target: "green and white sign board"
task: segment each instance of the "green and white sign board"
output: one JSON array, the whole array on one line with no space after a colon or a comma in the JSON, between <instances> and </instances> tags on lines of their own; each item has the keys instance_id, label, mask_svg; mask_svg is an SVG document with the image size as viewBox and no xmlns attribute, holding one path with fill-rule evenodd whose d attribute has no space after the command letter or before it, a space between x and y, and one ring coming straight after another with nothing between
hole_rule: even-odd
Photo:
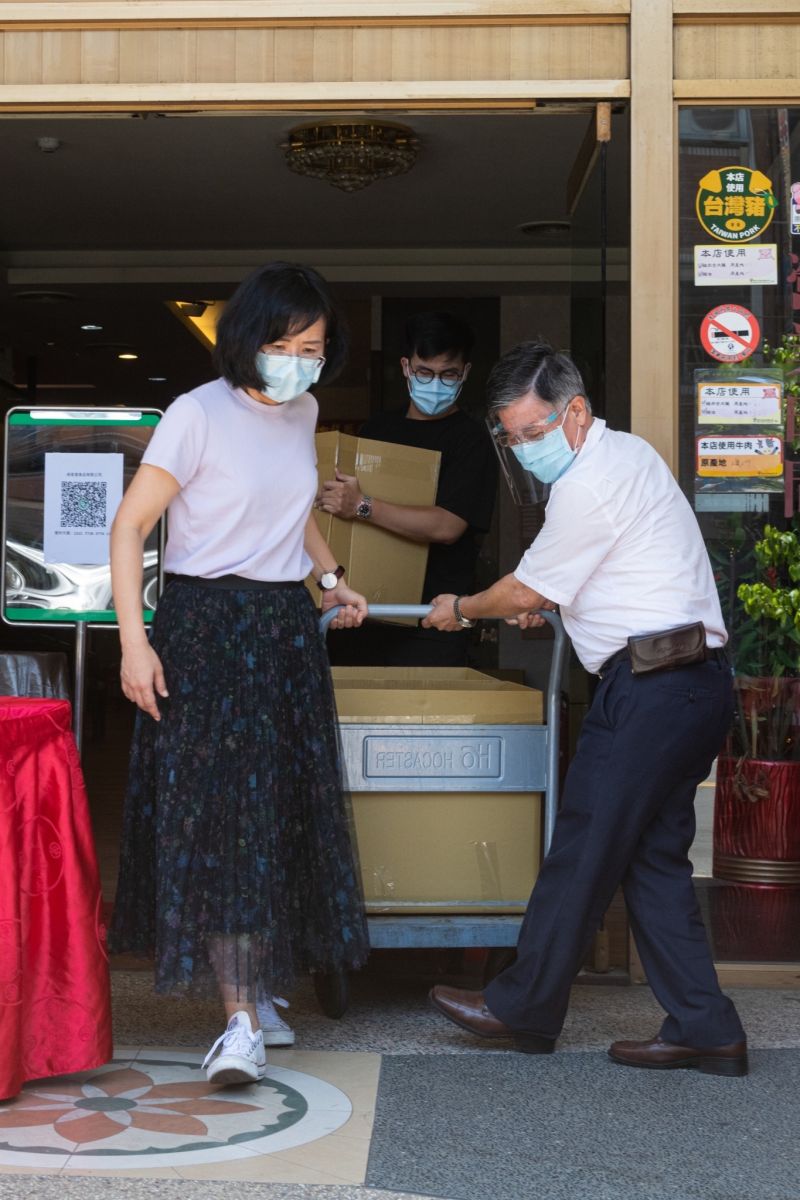
<instances>
[{"instance_id":1,"label":"green and white sign board","mask_svg":"<svg viewBox=\"0 0 800 1200\"><path fill-rule=\"evenodd\" d=\"M142 455L162 414L157 409L68 409L31 406L12 409L6 419L3 487L2 572L0 576L2 618L9 624L73 625L77 623L107 625L117 623L111 592L109 537L111 525L125 489L140 465ZM150 622L155 608L159 582L161 530L158 526L146 541L143 558L143 617Z\"/></svg>"}]
</instances>

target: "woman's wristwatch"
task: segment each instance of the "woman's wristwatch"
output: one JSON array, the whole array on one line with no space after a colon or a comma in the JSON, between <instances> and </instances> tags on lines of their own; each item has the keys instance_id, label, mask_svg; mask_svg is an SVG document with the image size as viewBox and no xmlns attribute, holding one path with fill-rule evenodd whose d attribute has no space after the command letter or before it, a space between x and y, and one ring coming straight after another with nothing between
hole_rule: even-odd
<instances>
[{"instance_id":1,"label":"woman's wristwatch","mask_svg":"<svg viewBox=\"0 0 800 1200\"><path fill-rule=\"evenodd\" d=\"M339 581L345 575L345 569L342 565L338 565L334 570L323 572L317 582L317 586L324 591L331 590L336 587Z\"/></svg>"},{"instance_id":2,"label":"woman's wristwatch","mask_svg":"<svg viewBox=\"0 0 800 1200\"><path fill-rule=\"evenodd\" d=\"M464 616L461 610L459 597L454 597L453 604L453 610L455 618L459 625L465 629L471 629L477 624L476 620L471 620Z\"/></svg>"}]
</instances>

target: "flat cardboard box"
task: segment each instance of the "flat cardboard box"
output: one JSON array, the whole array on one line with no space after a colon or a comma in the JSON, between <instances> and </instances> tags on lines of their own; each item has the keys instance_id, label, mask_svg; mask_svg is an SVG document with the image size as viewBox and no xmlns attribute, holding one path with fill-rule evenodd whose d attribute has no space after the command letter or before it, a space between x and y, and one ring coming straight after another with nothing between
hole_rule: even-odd
<instances>
[{"instance_id":1,"label":"flat cardboard box","mask_svg":"<svg viewBox=\"0 0 800 1200\"><path fill-rule=\"evenodd\" d=\"M542 853L541 827L542 797L540 792L462 791L353 792L351 798L366 909L370 914L471 913L498 914L523 912L537 875ZM457 724L541 725L543 704L542 692L466 668L400 668L334 667L333 676L340 724L400 724L413 736L416 727Z\"/></svg>"},{"instance_id":2,"label":"flat cardboard box","mask_svg":"<svg viewBox=\"0 0 800 1200\"><path fill-rule=\"evenodd\" d=\"M543 719L543 698L541 692L523 685L498 679L468 668L333 667L333 675L339 722L344 723L416 724L541 724Z\"/></svg>"},{"instance_id":3,"label":"flat cardboard box","mask_svg":"<svg viewBox=\"0 0 800 1200\"><path fill-rule=\"evenodd\" d=\"M347 583L366 597L368 603L419 604L427 565L428 546L394 534L359 518L346 521L315 509L316 519L334 557L345 567ZM327 431L316 436L319 484L335 478L335 470L357 477L362 491L373 498L409 505L431 505L435 503L441 457L439 452L398 445ZM322 594L313 583L309 589L319 607Z\"/></svg>"}]
</instances>

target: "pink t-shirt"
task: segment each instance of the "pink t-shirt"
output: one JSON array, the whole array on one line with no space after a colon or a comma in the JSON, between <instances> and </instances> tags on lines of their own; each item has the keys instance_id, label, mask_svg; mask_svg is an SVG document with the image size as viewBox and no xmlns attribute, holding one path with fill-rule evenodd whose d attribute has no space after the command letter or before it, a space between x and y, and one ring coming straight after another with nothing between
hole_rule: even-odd
<instances>
[{"instance_id":1,"label":"pink t-shirt","mask_svg":"<svg viewBox=\"0 0 800 1200\"><path fill-rule=\"evenodd\" d=\"M229 574L267 581L303 580L313 564L304 549L304 529L318 488L314 436L319 406L309 392L282 405L262 404L220 378L176 398L155 430L142 462L168 471L182 487L169 506L165 571L209 578Z\"/></svg>"}]
</instances>

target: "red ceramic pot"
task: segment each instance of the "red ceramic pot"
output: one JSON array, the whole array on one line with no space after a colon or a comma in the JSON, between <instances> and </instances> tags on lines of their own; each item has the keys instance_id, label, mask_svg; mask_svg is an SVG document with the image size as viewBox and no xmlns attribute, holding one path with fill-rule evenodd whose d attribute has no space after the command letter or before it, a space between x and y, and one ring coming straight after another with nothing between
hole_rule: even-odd
<instances>
[{"instance_id":1,"label":"red ceramic pot","mask_svg":"<svg viewBox=\"0 0 800 1200\"><path fill-rule=\"evenodd\" d=\"M719 883L707 889L705 896L715 961L772 963L796 963L800 958L800 887L779 884L775 885Z\"/></svg>"},{"instance_id":2,"label":"red ceramic pot","mask_svg":"<svg viewBox=\"0 0 800 1200\"><path fill-rule=\"evenodd\" d=\"M742 759L720 756L717 767L714 820L713 877L744 883L800 885L800 762Z\"/></svg>"}]
</instances>

